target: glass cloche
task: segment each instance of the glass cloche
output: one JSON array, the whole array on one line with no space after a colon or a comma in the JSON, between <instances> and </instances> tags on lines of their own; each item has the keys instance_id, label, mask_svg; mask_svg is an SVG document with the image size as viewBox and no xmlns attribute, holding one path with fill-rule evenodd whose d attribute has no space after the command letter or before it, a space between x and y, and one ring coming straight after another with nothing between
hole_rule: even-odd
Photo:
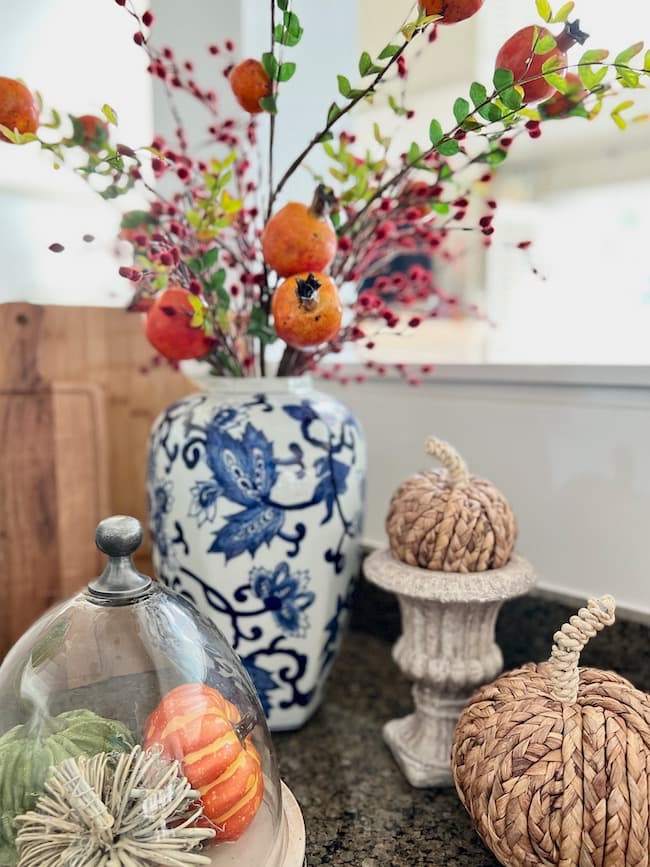
<instances>
[{"instance_id":1,"label":"glass cloche","mask_svg":"<svg viewBox=\"0 0 650 867\"><path fill-rule=\"evenodd\" d=\"M14 646L0 667L0 864L27 867L183 867L198 865L254 867L303 867L304 829L299 808L288 789L281 783L263 711L248 675L222 635L188 601L136 571L130 556L142 542L142 527L136 519L120 516L104 520L97 528L97 545L109 558L105 571L82 592L45 614Z\"/></svg>"}]
</instances>

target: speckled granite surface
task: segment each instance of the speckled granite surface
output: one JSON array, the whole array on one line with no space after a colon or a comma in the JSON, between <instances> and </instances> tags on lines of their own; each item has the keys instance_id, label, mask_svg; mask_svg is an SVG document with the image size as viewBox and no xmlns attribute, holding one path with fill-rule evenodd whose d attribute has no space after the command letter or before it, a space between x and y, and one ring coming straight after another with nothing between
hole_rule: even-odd
<instances>
[{"instance_id":1,"label":"speckled granite surface","mask_svg":"<svg viewBox=\"0 0 650 867\"><path fill-rule=\"evenodd\" d=\"M410 688L391 659L390 648L399 631L399 616L395 599L363 582L357 595L350 630L334 669L324 703L311 721L299 732L274 735L282 775L301 804L306 822L308 865L353 865L359 867L493 867L497 864L476 835L454 791L417 790L410 787L400 773L381 737L383 722L411 711ZM574 611L556 603L530 597L508 603L502 611L497 630L507 668L547 657L554 632ZM584 654L584 664L614 669L650 692L650 628L622 621L596 638Z\"/></svg>"}]
</instances>

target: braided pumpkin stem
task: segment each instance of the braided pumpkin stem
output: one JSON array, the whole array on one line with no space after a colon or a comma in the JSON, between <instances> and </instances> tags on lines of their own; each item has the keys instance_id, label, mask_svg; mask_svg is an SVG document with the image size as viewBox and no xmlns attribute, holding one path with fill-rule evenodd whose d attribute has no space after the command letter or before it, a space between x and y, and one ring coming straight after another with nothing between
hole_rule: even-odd
<instances>
[{"instance_id":1,"label":"braided pumpkin stem","mask_svg":"<svg viewBox=\"0 0 650 867\"><path fill-rule=\"evenodd\" d=\"M563 703L572 703L577 700L579 681L579 661L581 652L590 640L605 627L613 624L615 620L615 599L610 595L606 595L598 599L589 600L587 607L579 610L578 614L571 617L554 636L554 644L549 662L552 668L551 681L551 691L553 698Z\"/></svg>"},{"instance_id":2,"label":"braided pumpkin stem","mask_svg":"<svg viewBox=\"0 0 650 867\"><path fill-rule=\"evenodd\" d=\"M426 441L425 446L425 450L427 454L436 459L444 466L447 471L449 484L453 488L459 488L469 484L469 474L467 466L462 458L456 450L448 443L433 437L429 437Z\"/></svg>"}]
</instances>

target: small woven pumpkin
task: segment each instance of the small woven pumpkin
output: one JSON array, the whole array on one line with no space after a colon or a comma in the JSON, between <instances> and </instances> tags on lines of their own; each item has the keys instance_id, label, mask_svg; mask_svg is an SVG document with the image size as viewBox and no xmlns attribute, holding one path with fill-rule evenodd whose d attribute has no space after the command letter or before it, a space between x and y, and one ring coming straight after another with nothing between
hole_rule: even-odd
<instances>
[{"instance_id":1,"label":"small woven pumpkin","mask_svg":"<svg viewBox=\"0 0 650 867\"><path fill-rule=\"evenodd\" d=\"M391 551L397 559L410 565L434 571L469 573L501 568L510 560L516 540L516 519L506 499L491 482L471 475L459 454L449 444L430 437L425 444L426 452L441 462L445 469L423 471L410 478L399 487L391 499L386 525Z\"/></svg>"},{"instance_id":2,"label":"small woven pumpkin","mask_svg":"<svg viewBox=\"0 0 650 867\"><path fill-rule=\"evenodd\" d=\"M592 601L557 632L550 661L541 665L531 664L506 674L479 690L465 709L457 726L452 754L452 769L457 789L482 838L502 864L512 867L534 867L538 865L569 867L647 867L649 862L650 698L617 674L578 667L580 651L598 631L614 622L614 599L608 596Z\"/></svg>"}]
</instances>

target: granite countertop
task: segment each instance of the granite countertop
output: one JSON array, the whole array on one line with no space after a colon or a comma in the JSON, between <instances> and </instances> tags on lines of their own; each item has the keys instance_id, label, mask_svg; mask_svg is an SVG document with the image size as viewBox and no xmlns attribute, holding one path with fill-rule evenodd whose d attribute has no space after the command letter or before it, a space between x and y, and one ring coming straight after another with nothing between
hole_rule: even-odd
<instances>
[{"instance_id":1,"label":"granite countertop","mask_svg":"<svg viewBox=\"0 0 650 867\"><path fill-rule=\"evenodd\" d=\"M405 780L384 743L380 732L385 721L412 712L410 687L391 658L391 646L399 633L399 616L394 599L364 582L356 599L350 629L332 673L322 707L301 731L273 735L283 777L300 802L306 823L308 865L353 865L359 867L493 867L498 863L483 846L453 790L413 789ZM575 610L540 598L528 597L508 603L501 612L496 635L504 654L506 668L548 657L553 634ZM621 621L597 637L583 654L583 664L615 669L642 689L650 691L650 628L629 622Z\"/></svg>"}]
</instances>

